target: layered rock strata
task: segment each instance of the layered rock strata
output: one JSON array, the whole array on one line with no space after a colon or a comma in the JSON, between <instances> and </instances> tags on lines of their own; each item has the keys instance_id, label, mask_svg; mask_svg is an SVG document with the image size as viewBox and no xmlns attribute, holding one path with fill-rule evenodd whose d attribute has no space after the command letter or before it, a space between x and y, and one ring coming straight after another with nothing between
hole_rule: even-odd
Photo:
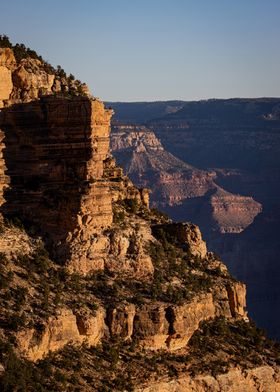
<instances>
[{"instance_id":1,"label":"layered rock strata","mask_svg":"<svg viewBox=\"0 0 280 392\"><path fill-rule=\"evenodd\" d=\"M36 361L43 358L51 352L59 350L69 343L76 344L80 344L85 343L91 346L93 346L100 342L101 339L104 335L105 325L104 320L105 318L103 309L99 309L94 315L82 316L73 314L72 310L66 309L61 309L58 315L49 319L40 334L35 328L23 330L17 334L17 344L22 355L32 361Z\"/></svg>"},{"instance_id":2,"label":"layered rock strata","mask_svg":"<svg viewBox=\"0 0 280 392\"><path fill-rule=\"evenodd\" d=\"M45 357L51 352L59 350L69 343L76 344L86 343L90 346L96 346L105 337L115 338L124 343L128 341L136 341L146 350L163 350L172 351L186 348L190 339L199 327L200 322L222 316L231 319L247 319L247 314L245 308L245 286L238 284L229 284L225 293L223 288L219 287L211 293L201 294L195 297L190 301L180 305L174 305L160 302L150 303L140 306L127 302L115 308L110 308L106 311L101 305L95 312L80 313L79 311L74 312L68 308L58 309L56 315L51 317L44 323L40 332L34 328L27 328L16 334L16 340L19 353L30 360L36 361ZM221 308L219 301L223 301L223 307Z\"/></svg>"},{"instance_id":3,"label":"layered rock strata","mask_svg":"<svg viewBox=\"0 0 280 392\"><path fill-rule=\"evenodd\" d=\"M164 210L174 219L179 220L184 219L193 221L203 228L204 233L240 233L253 222L255 218L262 210L262 205L251 197L228 192L217 184L217 173L213 170L200 170L177 158L165 149L153 131L146 126L121 125L113 125L111 136L111 148L119 164L124 167L125 174L129 175L138 186L150 188L152 192L151 205Z\"/></svg>"},{"instance_id":4,"label":"layered rock strata","mask_svg":"<svg viewBox=\"0 0 280 392\"><path fill-rule=\"evenodd\" d=\"M45 237L49 246L54 248L55 257L62 262L71 260L73 269L98 269L87 254L94 240L94 235L99 235L103 228L108 228L112 222L112 209L111 196L108 184L103 178L104 162L108 155L110 119L112 112L105 109L101 101L82 98L65 99L48 97L31 103L15 105L3 110L1 114L1 128L5 135L4 159L7 166L6 174L10 179L9 188L5 194L6 202L3 207L5 214L19 216L38 226Z\"/></svg>"},{"instance_id":5,"label":"layered rock strata","mask_svg":"<svg viewBox=\"0 0 280 392\"><path fill-rule=\"evenodd\" d=\"M70 273L69 284L71 288L73 278L75 285L75 300L73 305L73 292L65 287L65 295L64 306L54 303L51 313L43 318L40 309L46 306L44 295L42 305L34 305L38 300L44 287L52 284L52 276L56 276L59 272L54 264L49 265L49 275L45 276L43 281L33 278L26 287L26 272L30 268L28 263L32 263L32 256L39 245L18 228L8 228L0 234L1 256L7 258L6 267L12 276L18 276L12 283L10 289L12 293L25 292L25 305L27 313L26 325L14 334L18 352L33 362L43 358L53 351L57 351L70 343L77 345L83 343L94 346L102 342L104 338L125 342L136 342L146 350L160 350L171 351L187 348L189 340L198 329L201 322L218 317L224 317L230 320L247 320L246 303L245 297L246 293L245 285L231 279L225 267L212 253L208 253L197 226L190 224L159 224L154 227L155 233L161 229L178 239L179 244L187 253L192 264L201 259L212 276L211 286L206 291L198 286L189 286L190 297L175 302L167 292L167 288L180 291L185 289L179 275L171 280L168 287L164 282L162 286L164 296L152 300L148 291L141 301L137 301L137 292L144 285L154 285L153 278L155 268L150 257L144 250L139 251L136 238L130 227L132 237L125 237L125 233L114 232L115 238L111 242L114 246L114 253L107 256L106 267L109 272L108 277L96 291L90 277L72 278ZM138 217L138 237L145 241L149 240L157 243L151 233L146 237L147 226L140 227L141 221ZM193 267L187 271L194 281L208 278L205 273ZM14 304L1 315L0 325L5 325L11 316L9 312L17 309ZM126 278L119 286L119 291L114 290L113 298L109 296L118 276ZM57 298L57 288L47 296L47 302L51 304L51 298ZM2 292L0 299L6 301L5 297ZM61 273L65 280L65 271L61 270ZM123 238L127 238L127 243L123 243ZM43 261L37 259L38 266ZM16 302L18 294L14 294ZM84 284L88 291L82 288ZM94 310L90 307L94 303ZM130 256L125 256L128 251ZM82 292L85 296L83 300Z\"/></svg>"},{"instance_id":6,"label":"layered rock strata","mask_svg":"<svg viewBox=\"0 0 280 392\"><path fill-rule=\"evenodd\" d=\"M268 366L262 366L254 369L245 370L239 369L231 369L228 373L215 376L217 377L203 375L194 377L186 376L182 376L176 380L155 382L145 387L136 388L134 392L202 392L206 391L221 392L247 392L245 391L256 392L262 391L271 392L276 392L280 390L280 375L278 371Z\"/></svg>"}]
</instances>

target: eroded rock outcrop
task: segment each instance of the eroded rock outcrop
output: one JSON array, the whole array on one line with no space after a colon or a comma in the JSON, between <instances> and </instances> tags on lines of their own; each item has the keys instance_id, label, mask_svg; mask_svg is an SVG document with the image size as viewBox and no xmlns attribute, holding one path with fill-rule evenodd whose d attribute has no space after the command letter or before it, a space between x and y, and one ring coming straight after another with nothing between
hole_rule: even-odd
<instances>
[{"instance_id":1,"label":"eroded rock outcrop","mask_svg":"<svg viewBox=\"0 0 280 392\"><path fill-rule=\"evenodd\" d=\"M113 268L113 263L105 262L111 254L116 257L114 249L117 235L112 233L109 237L105 232L112 226L113 217L112 202L128 199L149 208L149 192L144 189L138 190L116 165L109 152L110 119L113 112L105 108L102 102L92 97L86 92L79 96L75 96L79 90L74 79L64 80L62 76L41 60L29 57L16 61L13 50L1 48L0 55L2 70L11 83L2 83L2 101L5 108L1 111L0 124L2 142L0 148L3 152L3 158L0 163L1 169L0 187L4 214L10 216L19 216L24 220L37 227L53 257L61 263L67 263L70 271L85 274L95 270L101 270L109 265ZM152 266L148 256L142 251L141 236L135 243L134 256L138 251L138 258L150 274ZM125 243L132 236L132 232L119 238L121 250L117 257L126 256ZM129 253L123 265L124 269L141 269L134 259L132 267L124 267L132 261Z\"/></svg>"},{"instance_id":2,"label":"eroded rock outcrop","mask_svg":"<svg viewBox=\"0 0 280 392\"><path fill-rule=\"evenodd\" d=\"M94 315L75 315L70 309L62 309L58 311L58 315L52 317L44 324L42 324L40 332L34 328L24 330L18 333L16 337L19 351L31 361L36 361L43 358L51 352L59 350L69 343L76 344L80 344L85 343L91 346L98 344L104 335L105 327L104 319L105 319L104 311L102 309L98 309Z\"/></svg>"},{"instance_id":3,"label":"eroded rock outcrop","mask_svg":"<svg viewBox=\"0 0 280 392\"><path fill-rule=\"evenodd\" d=\"M107 313L107 325L108 323L110 333L113 338L119 338L124 341L131 340L133 332L134 324L134 320L136 312L136 308L134 304L123 304L117 308L109 309Z\"/></svg>"},{"instance_id":4,"label":"eroded rock outcrop","mask_svg":"<svg viewBox=\"0 0 280 392\"><path fill-rule=\"evenodd\" d=\"M117 123L113 126L111 136L111 148L119 163L138 186L150 188L152 192L151 205L165 210L176 220L184 219L193 221L203 227L204 232L231 233L240 233L253 222L255 217L263 210L261 204L249 196L231 193L226 191L217 184L217 175L215 170L201 170L179 159L166 150L151 128L138 125L122 125Z\"/></svg>"},{"instance_id":5,"label":"eroded rock outcrop","mask_svg":"<svg viewBox=\"0 0 280 392\"><path fill-rule=\"evenodd\" d=\"M199 325L200 321L208 319L215 316L215 308L211 294L195 298L189 303L177 306L167 306L163 304L156 304L152 307L147 305L140 308L136 314L134 323L135 327L135 333L139 336L141 344L147 349L154 350L166 349L171 350L175 350L186 346L189 340Z\"/></svg>"},{"instance_id":6,"label":"eroded rock outcrop","mask_svg":"<svg viewBox=\"0 0 280 392\"><path fill-rule=\"evenodd\" d=\"M164 232L175 240L178 245L183 247L193 255L198 257L205 258L207 252L206 243L202 240L202 236L198 226L191 223L170 223L170 224L155 226L153 227L153 231L156 236L160 232Z\"/></svg>"},{"instance_id":7,"label":"eroded rock outcrop","mask_svg":"<svg viewBox=\"0 0 280 392\"><path fill-rule=\"evenodd\" d=\"M40 97L49 95L70 93L76 95L79 91L79 95L83 95L91 97L88 88L85 84L81 84L72 77L67 77L64 71L58 72L41 58L34 53L35 56L31 57L27 53L21 54L20 58L16 59L12 48L0 48L0 78L1 82L0 91L0 107L6 107L12 104L30 102L39 99Z\"/></svg>"},{"instance_id":8,"label":"eroded rock outcrop","mask_svg":"<svg viewBox=\"0 0 280 392\"><path fill-rule=\"evenodd\" d=\"M225 374L217 375L216 377L204 375L198 376L197 377L183 376L176 380L158 382L146 387L137 388L135 392L202 392L206 391L221 392L244 392L248 391L253 392L265 391L270 392L276 392L280 390L280 378L279 371L267 366L263 366L250 370L233 369Z\"/></svg>"},{"instance_id":9,"label":"eroded rock outcrop","mask_svg":"<svg viewBox=\"0 0 280 392\"><path fill-rule=\"evenodd\" d=\"M10 179L10 186L5 195L6 202L3 207L6 214L21 216L39 227L44 236L48 237L47 241L54 250L54 256L62 262L68 261L72 269L84 273L92 269L97 269L96 260L92 261L87 254L94 240L94 235L99 235L103 228L108 228L112 222L112 207L111 196L108 184L102 179L103 173L103 162L108 155L109 141L109 129L111 112L105 109L103 104L97 100L90 100L86 98L67 99L50 97L27 104L16 105L2 111L0 127L5 134L4 160L8 168L6 172Z\"/></svg>"}]
</instances>

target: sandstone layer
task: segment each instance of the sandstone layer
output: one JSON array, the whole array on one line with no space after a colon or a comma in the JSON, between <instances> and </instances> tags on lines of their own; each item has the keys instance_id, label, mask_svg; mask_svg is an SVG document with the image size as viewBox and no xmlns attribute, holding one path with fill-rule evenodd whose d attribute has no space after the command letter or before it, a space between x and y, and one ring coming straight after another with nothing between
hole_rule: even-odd
<instances>
[{"instance_id":1,"label":"sandstone layer","mask_svg":"<svg viewBox=\"0 0 280 392\"><path fill-rule=\"evenodd\" d=\"M272 392L276 392L280 390L280 376L279 371L273 369L270 367L265 366L250 370L243 371L240 369L231 369L228 373L216 376L217 377L203 375L193 378L189 376L179 378L178 380L155 383L146 387L138 388L134 392L202 392L206 391L221 392L257 392L261 391Z\"/></svg>"},{"instance_id":2,"label":"sandstone layer","mask_svg":"<svg viewBox=\"0 0 280 392\"><path fill-rule=\"evenodd\" d=\"M126 174L130 176L137 185L151 189L151 205L166 211L176 220L185 219L193 221L202 227L205 233L217 232L222 233L240 233L253 222L255 217L261 212L263 206L251 197L228 192L216 183L217 175L214 170L200 170L179 159L164 149L160 141L152 130L145 126L121 125L113 125L111 136L111 145L112 151L119 164L123 166Z\"/></svg>"},{"instance_id":3,"label":"sandstone layer","mask_svg":"<svg viewBox=\"0 0 280 392\"><path fill-rule=\"evenodd\" d=\"M30 102L38 99L43 96L58 94L65 94L70 93L76 95L79 89L79 95L91 96L86 85L82 85L73 78L67 78L66 73L56 72L49 64L38 58L33 58L26 56L17 61L12 48L0 48L0 78L1 82L0 91L0 107L6 107L12 104Z\"/></svg>"},{"instance_id":4,"label":"sandstone layer","mask_svg":"<svg viewBox=\"0 0 280 392\"><path fill-rule=\"evenodd\" d=\"M206 248L198 228L193 225L183 226L178 231L178 224L173 229L170 223L168 229L177 235L183 247L187 247L188 252L194 257L201 256L207 261L208 268L213 271L219 270L225 277L216 280L210 292L194 293L191 299L175 304L158 300L153 302L149 301L142 305L138 305L127 300L123 303L105 308L107 303L99 303L97 310L91 311L81 303L74 310L68 307L55 308L54 314L42 322L39 331L35 328L26 328L15 335L19 352L25 357L33 361L44 358L50 352L59 350L69 343L76 344L86 343L91 346L98 344L106 336L123 342L136 340L145 350L165 350L172 351L187 347L188 342L194 333L199 327L200 322L209 320L218 317L225 317L229 319L247 320L246 303L246 290L243 284L228 279L226 268L210 254L206 254ZM28 243L28 238L19 237L20 241L25 241L26 251L30 253L32 245ZM7 252L7 256L10 256L9 240L7 244L1 241L2 250ZM17 233L17 229L10 229L5 234L9 233L15 245L15 238L11 235ZM142 273L145 277L145 267L142 260ZM14 256L22 254L20 248ZM135 270L134 277L140 276ZM162 229L168 230L163 224ZM122 272L126 271L122 265ZM149 274L153 273L153 266Z\"/></svg>"},{"instance_id":5,"label":"sandstone layer","mask_svg":"<svg viewBox=\"0 0 280 392\"><path fill-rule=\"evenodd\" d=\"M7 166L6 174L10 180L9 188L5 193L6 202L3 207L6 214L20 216L38 226L43 234L48 236L49 247L54 249L55 257L62 262L71 261L73 269L78 268L88 270L96 268L93 261L87 256L95 235L112 224L112 208L111 197L108 184L102 179L104 170L104 162L108 155L109 141L109 129L111 112L105 109L103 104L97 100L90 101L86 98L76 98L71 100L49 97L36 102L16 105L1 111L1 128L5 135L4 159Z\"/></svg>"},{"instance_id":6,"label":"sandstone layer","mask_svg":"<svg viewBox=\"0 0 280 392\"><path fill-rule=\"evenodd\" d=\"M17 344L22 355L32 361L36 361L43 358L51 352L59 350L69 343L74 344L80 344L85 343L91 346L98 344L104 335L105 325L104 318L105 320L104 311L102 310L97 310L95 315L74 315L72 311L68 309L62 309L58 311L58 315L49 319L41 334L35 329L27 329L18 333L17 338Z\"/></svg>"}]
</instances>

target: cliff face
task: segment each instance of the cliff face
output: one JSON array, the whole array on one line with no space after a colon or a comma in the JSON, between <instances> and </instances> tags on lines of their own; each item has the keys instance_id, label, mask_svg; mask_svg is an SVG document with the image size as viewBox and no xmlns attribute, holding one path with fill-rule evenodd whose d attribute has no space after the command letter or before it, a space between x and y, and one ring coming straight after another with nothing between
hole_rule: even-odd
<instances>
[{"instance_id":1,"label":"cliff face","mask_svg":"<svg viewBox=\"0 0 280 392\"><path fill-rule=\"evenodd\" d=\"M145 126L121 125L115 125L112 130L111 137L111 145L112 151L118 162L138 186L146 187L151 189L151 205L166 211L176 220L180 220L182 216L188 220L194 221L202 227L204 233L209 235L213 232L224 233L240 233L253 222L254 218L261 212L261 204L255 201L252 197L231 193L222 188L216 181L218 177L214 170L208 171L198 169L184 162L165 150L155 133Z\"/></svg>"},{"instance_id":2,"label":"cliff face","mask_svg":"<svg viewBox=\"0 0 280 392\"><path fill-rule=\"evenodd\" d=\"M109 153L110 118L113 112L105 109L103 103L93 97L61 95L53 96L57 75L47 74L42 61L27 58L15 63L12 50L1 50L4 83L0 119L2 142L1 170L2 214L0 237L0 336L1 386L4 391L16 390L22 382L26 390L74 390L78 383L84 391L105 390L138 390L145 380L145 388L170 388L181 383L181 376L187 372L186 382L196 383L196 376L201 373L213 383L212 375L226 373L231 381L231 371L235 371L239 384L247 387L247 379L239 375L237 367L257 370L256 364L270 370L267 379L278 372L279 350L250 323L247 316L244 284L234 280L217 256L208 251L198 226L190 223L174 223L166 216L149 208L149 193L147 189L138 189L123 173ZM160 144L150 136L150 148L161 149ZM171 156L167 156L166 165L177 160ZM262 387L266 385L265 379L258 381ZM212 184L211 175L207 175L207 181ZM18 218L24 223L17 228ZM178 160L178 164L186 170L185 165ZM239 346L244 347L241 358ZM274 382L276 389L278 380L275 375ZM206 368L202 358L210 365ZM139 145L140 152L146 146Z\"/></svg>"},{"instance_id":3,"label":"cliff face","mask_svg":"<svg viewBox=\"0 0 280 392\"><path fill-rule=\"evenodd\" d=\"M137 392L201 392L209 390L209 391L230 392L250 391L255 392L260 391L260 387L267 392L274 392L280 390L280 376L278 372L275 373L270 367L260 367L255 369L246 371L244 372L240 369L231 370L229 373L215 377L211 376L201 376L193 378L189 377L182 377L174 382L159 382L149 386L136 389Z\"/></svg>"},{"instance_id":4,"label":"cliff face","mask_svg":"<svg viewBox=\"0 0 280 392\"><path fill-rule=\"evenodd\" d=\"M104 109L104 105L96 100L91 101L86 98L66 99L49 97L36 102L15 105L3 111L1 115L1 128L5 135L4 159L8 168L6 172L10 179L10 188L5 193L6 202L3 207L6 214L21 216L39 227L44 235L48 235L49 247L53 248L55 257L63 262L71 261L73 268L90 270L96 268L87 255L94 235L109 227L112 222L112 206L108 183L103 179L104 167L104 162L108 155L109 141L109 127L111 112Z\"/></svg>"},{"instance_id":5,"label":"cliff face","mask_svg":"<svg viewBox=\"0 0 280 392\"><path fill-rule=\"evenodd\" d=\"M186 194L182 185L178 186L179 180L188 185L188 189L193 189L194 180L191 185L183 175L182 169L177 167L164 178L169 189L150 172L142 173L142 177L137 177L137 173L133 173L136 183L140 183L144 177L146 185L152 189L159 189L159 182L162 192L151 197L152 204L166 200L161 206L174 220L187 219L199 225L207 241L209 249L219 254L230 269L234 276L246 282L248 293L248 309L259 325L269 330L270 336L279 339L279 326L280 320L277 311L280 299L278 258L279 252L279 192L280 188L279 133L279 99L262 99L246 99L212 100L197 102L186 102L176 111L168 115L162 110L160 114L157 109L159 103L109 103L117 111L113 121L119 129L121 124L129 123L131 129L136 122L138 129L142 124L159 138L164 149L183 162L198 168L204 173L210 172L216 187L212 187L202 196L196 196L195 192L186 199L182 196ZM121 158L130 149L116 146L116 158L122 162ZM160 107L165 108L169 107L169 102L161 102ZM120 129L119 138L128 139ZM164 197L169 192L173 198ZM128 154L126 161L133 160ZM180 198L174 204L177 194Z\"/></svg>"},{"instance_id":6,"label":"cliff face","mask_svg":"<svg viewBox=\"0 0 280 392\"><path fill-rule=\"evenodd\" d=\"M46 72L44 64L36 59L23 59L17 64L11 49L0 49L3 70L10 75L12 85L5 93L6 100L2 96L5 107L1 112L0 125L3 135L2 189L9 187L5 192L5 202L2 209L6 216L19 216L38 229L53 257L62 264L67 263L69 270L85 274L91 271L104 269L109 254L114 246L115 236L109 237L103 233L111 227L113 220L112 202L122 198L131 198L147 204L144 193L137 190L122 174L122 170L116 167L114 161L109 155L109 142L110 118L113 112L106 109L101 101L86 96L70 97L62 79ZM64 92L66 96L53 96L58 92ZM111 187L111 181L117 182L117 186Z\"/></svg>"},{"instance_id":7,"label":"cliff face","mask_svg":"<svg viewBox=\"0 0 280 392\"><path fill-rule=\"evenodd\" d=\"M0 93L0 108L8 106L12 104L30 102L44 96L52 95L61 93L65 94L90 96L88 88L85 84L81 84L73 78L68 78L64 72L57 73L49 64L38 58L32 58L25 55L23 58L17 60L11 48L0 48L0 78L1 82Z\"/></svg>"}]
</instances>

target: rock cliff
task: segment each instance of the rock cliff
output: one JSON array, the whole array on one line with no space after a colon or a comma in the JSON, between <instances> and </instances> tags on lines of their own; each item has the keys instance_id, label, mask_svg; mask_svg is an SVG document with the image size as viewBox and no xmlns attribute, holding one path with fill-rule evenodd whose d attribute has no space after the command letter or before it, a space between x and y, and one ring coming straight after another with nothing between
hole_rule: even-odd
<instances>
[{"instance_id":1,"label":"rock cliff","mask_svg":"<svg viewBox=\"0 0 280 392\"><path fill-rule=\"evenodd\" d=\"M2 134L1 180L3 216L0 233L0 353L1 371L0 384L3 391L68 390L98 391L153 390L182 390L181 385L218 385L223 392L232 381L252 392L257 384L261 389L272 383L276 391L279 386L279 347L268 339L249 321L246 310L245 285L233 279L224 265L215 254L208 252L198 227L190 223L174 223L165 215L149 208L149 193L147 189L137 189L116 164L109 151L110 118L112 114L98 99L65 89L57 97L54 87L58 78L56 73L47 73L45 63L40 58L15 60L12 48L2 49L1 58L3 70L2 107L0 115L0 126Z\"/></svg>"},{"instance_id":2,"label":"rock cliff","mask_svg":"<svg viewBox=\"0 0 280 392\"><path fill-rule=\"evenodd\" d=\"M112 151L118 162L124 169L126 174L139 186L151 188L151 205L164 210L171 214L174 219L180 220L180 215L189 220L193 220L203 228L203 232L210 235L214 232L223 233L240 233L253 222L255 218L262 210L262 206L251 197L232 193L227 191L217 184L217 174L215 170L207 171L198 169L184 162L165 150L163 146L153 131L145 126L121 125L113 125L111 136L111 145Z\"/></svg>"},{"instance_id":3,"label":"rock cliff","mask_svg":"<svg viewBox=\"0 0 280 392\"><path fill-rule=\"evenodd\" d=\"M152 193L151 203L165 202L160 207L175 220L189 220L199 225L210 249L219 254L234 276L246 282L248 294L248 309L258 324L269 331L269 335L280 340L280 319L278 311L280 300L278 259L279 255L279 203L280 179L279 98L261 98L259 99L230 99L226 100L212 99L205 101L179 103L176 108L171 102L109 103L116 113L113 119L120 138L127 141L129 131L133 133L133 123L139 130L145 123L145 128L154 133L166 151L189 166L199 168L202 173L210 172L217 187L212 188L202 196L197 197L195 192L187 199L182 199L183 194L187 195L182 184L187 183L189 189L195 189L188 179L183 177L183 170L175 165L168 175L169 187L162 181L156 179L153 170L142 173L140 167L141 178L136 171L132 174L137 183L144 181L153 190L160 189L161 193ZM116 145L117 160L126 163L125 170L131 170L128 161L135 161L140 154L129 155L130 147L124 148L124 146ZM165 113L171 104L174 108L173 113ZM125 126L120 124L130 124L125 132ZM121 160L121 156L126 154L126 159ZM173 198L168 198L169 193Z\"/></svg>"},{"instance_id":4,"label":"rock cliff","mask_svg":"<svg viewBox=\"0 0 280 392\"><path fill-rule=\"evenodd\" d=\"M1 82L0 93L0 108L9 106L10 104L31 102L43 96L54 95L66 95L70 96L77 95L81 95L90 97L88 87L75 79L72 75L68 77L60 67L56 70L34 52L31 58L28 51L23 45L21 52L16 54L12 48L4 48L0 47L0 78Z\"/></svg>"},{"instance_id":5,"label":"rock cliff","mask_svg":"<svg viewBox=\"0 0 280 392\"><path fill-rule=\"evenodd\" d=\"M280 384L279 373L275 373L270 367L260 367L252 370L243 371L240 369L236 369L232 370L226 374L220 375L216 377L210 376L199 376L194 378L188 377L182 377L173 382L158 382L146 387L136 389L136 392L196 392L211 391L216 392L220 391L227 392L260 391L260 388L268 392L274 392L279 390Z\"/></svg>"},{"instance_id":6,"label":"rock cliff","mask_svg":"<svg viewBox=\"0 0 280 392\"><path fill-rule=\"evenodd\" d=\"M91 265L90 256L87 256L95 235L100 234L102 229L110 227L112 220L112 207L108 183L103 179L104 167L104 162L108 155L109 141L109 125L111 112L104 109L104 105L98 100L91 101L86 98L74 98L70 100L49 97L30 103L14 105L2 111L0 127L5 134L5 140L4 159L8 168L6 174L10 180L10 186L4 195L6 202L3 206L6 215L18 215L39 227L43 235L48 237L47 241L49 248L53 249L54 257L61 262L69 261L73 269L90 270L100 266Z\"/></svg>"}]
</instances>

